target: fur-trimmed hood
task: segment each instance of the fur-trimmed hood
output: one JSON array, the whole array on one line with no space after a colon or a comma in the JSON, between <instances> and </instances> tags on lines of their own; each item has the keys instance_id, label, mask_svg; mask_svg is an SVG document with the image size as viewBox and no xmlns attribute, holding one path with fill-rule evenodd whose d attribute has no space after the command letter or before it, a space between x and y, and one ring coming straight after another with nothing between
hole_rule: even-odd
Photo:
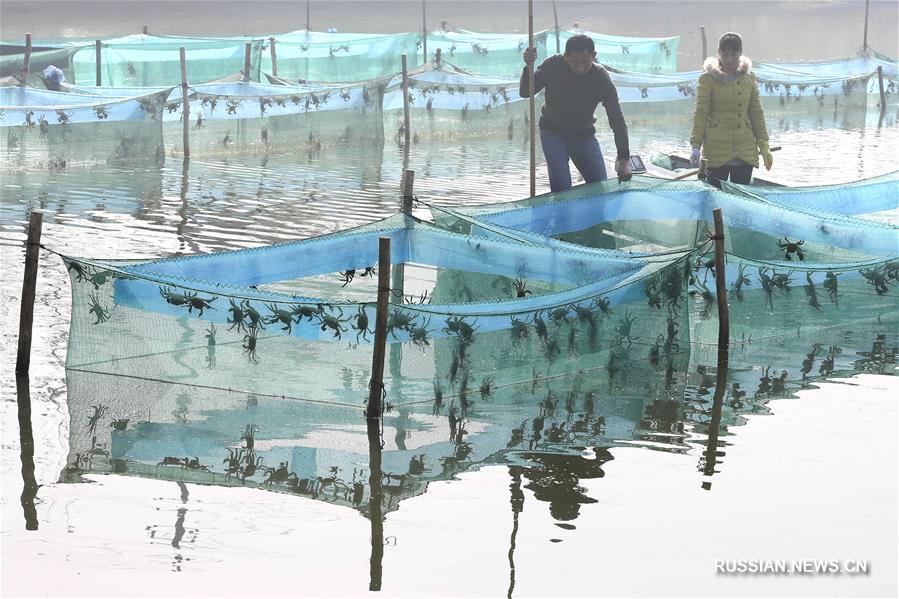
<instances>
[{"instance_id":1,"label":"fur-trimmed hood","mask_svg":"<svg viewBox=\"0 0 899 599\"><path fill-rule=\"evenodd\" d=\"M708 58L704 61L703 68L704 72L711 75L718 81L726 81L726 75L721 69L719 59L716 55ZM741 54L737 69L737 74L742 73L747 74L751 72L752 62L747 56Z\"/></svg>"}]
</instances>

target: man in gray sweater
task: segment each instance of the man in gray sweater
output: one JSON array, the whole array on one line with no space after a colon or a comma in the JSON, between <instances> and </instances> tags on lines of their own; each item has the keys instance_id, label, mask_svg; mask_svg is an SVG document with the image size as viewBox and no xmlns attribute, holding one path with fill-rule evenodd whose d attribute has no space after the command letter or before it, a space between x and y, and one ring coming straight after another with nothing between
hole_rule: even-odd
<instances>
[{"instance_id":1,"label":"man in gray sweater","mask_svg":"<svg viewBox=\"0 0 899 599\"><path fill-rule=\"evenodd\" d=\"M620 181L630 180L628 131L620 106L616 89L607 71L595 62L596 53L593 39L578 33L567 40L564 55L555 55L545 59L534 71L534 92L546 90L539 123L540 137L549 175L551 191L560 191L571 187L569 158L588 183L607 179L606 168L598 142L594 136L596 119L594 113L598 104L602 101L614 136L617 153L615 168ZM528 65L536 61L536 48L527 48L523 56L526 65L520 79L520 96L529 97Z\"/></svg>"}]
</instances>

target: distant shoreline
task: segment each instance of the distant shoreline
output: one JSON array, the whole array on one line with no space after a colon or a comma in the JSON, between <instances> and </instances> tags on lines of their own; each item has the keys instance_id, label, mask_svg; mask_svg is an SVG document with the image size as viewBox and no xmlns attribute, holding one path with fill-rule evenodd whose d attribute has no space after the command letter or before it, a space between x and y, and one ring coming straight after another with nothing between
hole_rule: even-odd
<instances>
[{"instance_id":1,"label":"distant shoreline","mask_svg":"<svg viewBox=\"0 0 899 599\"><path fill-rule=\"evenodd\" d=\"M725 30L738 30L744 37L747 54L759 60L822 60L849 57L862 46L865 5L864 1L772 1L738 0L729 2L687 1L559 0L556 5L561 28L578 21L582 28L603 33L653 37L681 35L679 69L698 68L702 58L700 24L705 26L709 53L713 52L717 37ZM28 31L36 38L107 37L139 33L145 24L151 33L188 36L249 35L275 34L304 28L306 19L306 1L189 0L185 1L135 0L3 0L0 4L0 39L15 44ZM389 33L422 29L422 3L416 0L313 0L310 5L311 28L322 31L332 26L343 32ZM444 20L457 27L486 32L526 32L527 24L526 3L503 0L426 0L428 29L437 29ZM899 54L899 1L873 1L870 7L868 42L875 50L894 56ZM553 27L552 3L547 0L535 0L535 28ZM655 18L647 18L647 9L664 13Z\"/></svg>"}]
</instances>

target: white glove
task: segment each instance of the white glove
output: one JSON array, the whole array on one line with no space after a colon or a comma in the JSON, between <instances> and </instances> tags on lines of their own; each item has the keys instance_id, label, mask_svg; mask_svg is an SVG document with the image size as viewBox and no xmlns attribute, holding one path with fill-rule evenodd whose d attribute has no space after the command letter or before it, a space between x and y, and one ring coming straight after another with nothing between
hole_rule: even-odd
<instances>
[{"instance_id":1,"label":"white glove","mask_svg":"<svg viewBox=\"0 0 899 599\"><path fill-rule=\"evenodd\" d=\"M690 161L692 168L698 168L700 165L701 152L700 148L693 148L691 154Z\"/></svg>"}]
</instances>

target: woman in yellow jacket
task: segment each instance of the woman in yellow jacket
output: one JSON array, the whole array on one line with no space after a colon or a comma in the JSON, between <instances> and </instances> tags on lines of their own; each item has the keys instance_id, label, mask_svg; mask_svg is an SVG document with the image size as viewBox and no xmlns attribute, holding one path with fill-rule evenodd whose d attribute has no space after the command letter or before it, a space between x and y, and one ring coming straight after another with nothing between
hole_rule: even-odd
<instances>
[{"instance_id":1,"label":"woman in yellow jacket","mask_svg":"<svg viewBox=\"0 0 899 599\"><path fill-rule=\"evenodd\" d=\"M747 184L751 181L752 169L759 166L758 155L762 156L766 169L770 171L773 161L763 111L761 106L756 78L751 72L751 61L742 54L742 40L737 33L724 33L719 40L717 57L708 57L704 64L704 71L698 81L691 139L692 150L691 161L694 166L699 166L701 156L709 161L705 180L719 188L721 179Z\"/></svg>"}]
</instances>

